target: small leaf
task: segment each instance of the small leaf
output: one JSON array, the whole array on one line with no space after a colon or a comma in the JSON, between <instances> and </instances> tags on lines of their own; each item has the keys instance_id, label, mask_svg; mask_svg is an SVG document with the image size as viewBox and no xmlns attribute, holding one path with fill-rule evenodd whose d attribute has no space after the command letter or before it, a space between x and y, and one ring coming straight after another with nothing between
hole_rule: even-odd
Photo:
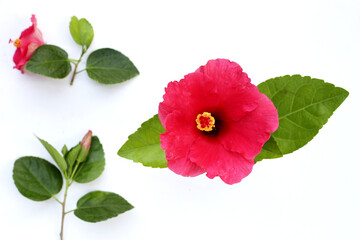
<instances>
[{"instance_id":1,"label":"small leaf","mask_svg":"<svg viewBox=\"0 0 360 240\"><path fill-rule=\"evenodd\" d=\"M114 193L108 192L99 191L95 191L87 194L78 200L77 204L77 208L74 213L77 217L85 221L90 222L96 222L103 221L115 217L120 214L132 209L134 207L120 196Z\"/></svg>"},{"instance_id":2,"label":"small leaf","mask_svg":"<svg viewBox=\"0 0 360 240\"><path fill-rule=\"evenodd\" d=\"M267 159L276 158L282 157L283 155L278 146L277 145L277 144L273 137L269 137L271 138L266 142L262 148L261 152L257 155L255 159L255 163L262 160L262 159L267 158Z\"/></svg>"},{"instance_id":3,"label":"small leaf","mask_svg":"<svg viewBox=\"0 0 360 240\"><path fill-rule=\"evenodd\" d=\"M85 162L81 163L79 169L74 178L75 181L79 183L86 183L94 180L100 176L104 169L105 165L105 158L103 149L101 144L97 136L93 136L91 142L91 144L87 158Z\"/></svg>"},{"instance_id":4,"label":"small leaf","mask_svg":"<svg viewBox=\"0 0 360 240\"><path fill-rule=\"evenodd\" d=\"M69 26L72 37L76 43L82 46L86 46L86 48L89 48L93 39L94 35L94 33L93 29L91 25L86 19L82 18L79 21L77 17L73 16L71 19L70 26Z\"/></svg>"},{"instance_id":5,"label":"small leaf","mask_svg":"<svg viewBox=\"0 0 360 240\"><path fill-rule=\"evenodd\" d=\"M63 155L64 156L67 154L68 150L67 146L65 145L64 145L61 151L61 152Z\"/></svg>"},{"instance_id":6,"label":"small leaf","mask_svg":"<svg viewBox=\"0 0 360 240\"><path fill-rule=\"evenodd\" d=\"M349 93L345 90L339 87L335 87L333 84L327 83L322 80L296 75L288 76L278 77L266 81L258 85L259 91L267 95L273 102L278 111L279 117L279 128L272 134L271 143L265 144L260 156L257 160L268 158L281 157L281 154L288 154L302 147L311 140L328 120L333 113L347 97Z\"/></svg>"},{"instance_id":7,"label":"small leaf","mask_svg":"<svg viewBox=\"0 0 360 240\"><path fill-rule=\"evenodd\" d=\"M134 77L139 74L138 70L130 60L124 55L118 51L109 48L105 48L94 51L90 54L87 60L87 64L86 69L88 76L94 80L104 84L110 84L119 83L130 79Z\"/></svg>"},{"instance_id":8,"label":"small leaf","mask_svg":"<svg viewBox=\"0 0 360 240\"><path fill-rule=\"evenodd\" d=\"M51 156L59 167L60 169L63 173L65 177L67 176L66 172L67 168L67 164L63 156L50 144L44 140L38 137L37 137L42 144L46 149Z\"/></svg>"},{"instance_id":9,"label":"small leaf","mask_svg":"<svg viewBox=\"0 0 360 240\"><path fill-rule=\"evenodd\" d=\"M68 54L62 49L56 46L52 45L42 45L36 49L32 56L25 66L25 70L53 78L65 78L69 74L71 70L71 66L68 58Z\"/></svg>"},{"instance_id":10,"label":"small leaf","mask_svg":"<svg viewBox=\"0 0 360 240\"><path fill-rule=\"evenodd\" d=\"M19 159L15 161L13 172L13 178L16 186L20 193L24 196L32 200L37 201L41 201L46 200L50 198L61 190L63 183L63 179L60 172L54 165L43 159L35 157L27 156Z\"/></svg>"},{"instance_id":11,"label":"small leaf","mask_svg":"<svg viewBox=\"0 0 360 240\"><path fill-rule=\"evenodd\" d=\"M85 150L85 147L83 146L82 145L78 156L77 161L80 163L84 162L87 158L88 152L90 151Z\"/></svg>"},{"instance_id":12,"label":"small leaf","mask_svg":"<svg viewBox=\"0 0 360 240\"><path fill-rule=\"evenodd\" d=\"M167 162L164 151L160 146L160 134L166 132L160 121L157 114L154 117L143 123L139 129L134 133L130 135L128 141L122 146L118 152L119 156L141 163L145 166L156 168L164 168L167 166Z\"/></svg>"},{"instance_id":13,"label":"small leaf","mask_svg":"<svg viewBox=\"0 0 360 240\"><path fill-rule=\"evenodd\" d=\"M81 145L79 144L77 145L70 150L66 156L66 161L68 165L69 169L69 172L73 171L72 170L72 168L75 162L76 161L81 148Z\"/></svg>"}]
</instances>

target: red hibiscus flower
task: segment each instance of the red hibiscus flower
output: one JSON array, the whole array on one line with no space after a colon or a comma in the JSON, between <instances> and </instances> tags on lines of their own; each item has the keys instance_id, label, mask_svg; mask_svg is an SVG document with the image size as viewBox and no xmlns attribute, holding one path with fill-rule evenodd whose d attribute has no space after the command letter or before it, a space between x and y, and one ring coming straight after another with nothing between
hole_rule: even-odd
<instances>
[{"instance_id":1,"label":"red hibiscus flower","mask_svg":"<svg viewBox=\"0 0 360 240\"><path fill-rule=\"evenodd\" d=\"M166 130L160 137L161 145L165 152L168 163L167 167L174 172L183 176L196 176L206 172L209 178L220 177L225 183L230 184L238 183L252 171L255 156L260 152L263 145L270 138L270 133L275 131L278 127L278 116L276 108L267 96L259 92L257 87L251 83L247 75L237 63L224 59L216 59L208 62L205 66L201 66L196 72L188 74L182 80L171 82L167 85L164 101L159 104L159 118Z\"/></svg>"},{"instance_id":2,"label":"red hibiscus flower","mask_svg":"<svg viewBox=\"0 0 360 240\"><path fill-rule=\"evenodd\" d=\"M26 64L29 60L34 52L37 48L46 43L44 43L41 31L37 28L37 21L35 15L32 15L31 20L33 24L33 25L23 31L18 39L14 40L16 41L9 40L9 43L13 43L16 48L17 48L13 57L13 60L15 64L14 68L19 69L23 74L24 72L24 68Z\"/></svg>"}]
</instances>

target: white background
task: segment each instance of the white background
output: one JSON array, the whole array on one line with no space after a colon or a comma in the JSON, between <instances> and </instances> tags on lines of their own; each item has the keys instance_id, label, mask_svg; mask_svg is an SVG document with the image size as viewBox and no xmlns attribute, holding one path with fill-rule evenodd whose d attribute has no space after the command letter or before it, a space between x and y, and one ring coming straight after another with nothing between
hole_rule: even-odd
<instances>
[{"instance_id":1,"label":"white background","mask_svg":"<svg viewBox=\"0 0 360 240\"><path fill-rule=\"evenodd\" d=\"M101 139L106 155L106 167L102 176L92 183L72 186L69 193L68 210L72 210L81 196L92 190L103 190L117 192L134 205L134 209L108 221L94 224L81 221L72 214L67 215L65 225L65 240L125 239L129 240L164 239L272 239L277 240L360 239L360 204L359 112L360 26L360 2L355 0L299 1L259 0L239 1L186 1L133 0L129 1L19 1L0 0L0 74L0 131L1 135L0 186L0 239L59 240L61 206L53 200L34 202L21 196L12 181L12 170L15 159L27 155L39 156L52 161L46 151L36 139L35 134L47 140L60 150L64 143L71 147L77 143L90 128ZM263 161L255 165L252 173L240 183L229 186L218 179L210 180L204 175L194 178L183 178L166 169L151 169L119 157L116 152L142 122L154 115L168 82L180 79L213 58L227 58L240 64L256 85L269 78L290 74L300 74L322 79L348 90L350 94L311 143L294 153L279 159ZM31 14L35 14L46 42L60 46L68 52L70 58L78 58L81 48L73 42L67 27L72 15L87 18L94 28L95 36L89 51L104 47L110 47L121 51L133 61L140 71L140 76L122 84L103 86L89 79L84 72L78 75L73 86L69 86L70 76L59 81L30 73L22 74L13 68L12 58L15 48L8 42L9 38L16 39L25 28L29 27ZM62 200L63 191L57 196Z\"/></svg>"}]
</instances>

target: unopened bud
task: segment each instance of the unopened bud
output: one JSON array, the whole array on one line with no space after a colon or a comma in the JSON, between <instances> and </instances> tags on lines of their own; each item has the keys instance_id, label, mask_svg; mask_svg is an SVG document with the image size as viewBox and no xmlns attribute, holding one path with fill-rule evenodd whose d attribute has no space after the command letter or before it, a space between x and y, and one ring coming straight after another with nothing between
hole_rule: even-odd
<instances>
[{"instance_id":1,"label":"unopened bud","mask_svg":"<svg viewBox=\"0 0 360 240\"><path fill-rule=\"evenodd\" d=\"M81 148L79 154L76 161L80 163L85 161L89 152L89 149L91 145L92 133L92 132L90 129L87 134L84 137L81 142Z\"/></svg>"},{"instance_id":2,"label":"unopened bud","mask_svg":"<svg viewBox=\"0 0 360 240\"><path fill-rule=\"evenodd\" d=\"M92 132L90 129L85 136L83 138L81 144L82 147L85 147L86 152L89 148L90 148L92 136Z\"/></svg>"}]
</instances>

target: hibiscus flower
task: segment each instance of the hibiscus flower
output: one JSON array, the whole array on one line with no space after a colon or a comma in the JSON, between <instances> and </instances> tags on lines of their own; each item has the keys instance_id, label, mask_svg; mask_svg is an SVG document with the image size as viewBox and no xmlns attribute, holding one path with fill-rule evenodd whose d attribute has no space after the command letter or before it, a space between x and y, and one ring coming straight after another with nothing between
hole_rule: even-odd
<instances>
[{"instance_id":1,"label":"hibiscus flower","mask_svg":"<svg viewBox=\"0 0 360 240\"><path fill-rule=\"evenodd\" d=\"M13 45L17 48L13 57L13 60L15 64L14 68L18 69L19 70L23 73L24 73L24 69L26 64L29 60L34 52L37 48L46 43L44 43L41 31L37 28L37 20L34 14L31 18L32 25L21 33L20 37L14 41L10 39L8 43L13 43Z\"/></svg>"},{"instance_id":2,"label":"hibiscus flower","mask_svg":"<svg viewBox=\"0 0 360 240\"><path fill-rule=\"evenodd\" d=\"M159 118L166 131L160 135L161 146L165 151L169 169L180 175L194 177L206 172L207 177L212 178L219 176L225 183L230 184L238 183L252 171L255 156L260 152L263 145L270 137L270 133L275 131L279 124L277 111L271 100L265 95L259 92L258 88L252 84L248 76L237 63L224 59L209 60L206 65L201 67L193 73L187 75L179 81L174 81L169 83L159 107Z\"/></svg>"}]
</instances>

